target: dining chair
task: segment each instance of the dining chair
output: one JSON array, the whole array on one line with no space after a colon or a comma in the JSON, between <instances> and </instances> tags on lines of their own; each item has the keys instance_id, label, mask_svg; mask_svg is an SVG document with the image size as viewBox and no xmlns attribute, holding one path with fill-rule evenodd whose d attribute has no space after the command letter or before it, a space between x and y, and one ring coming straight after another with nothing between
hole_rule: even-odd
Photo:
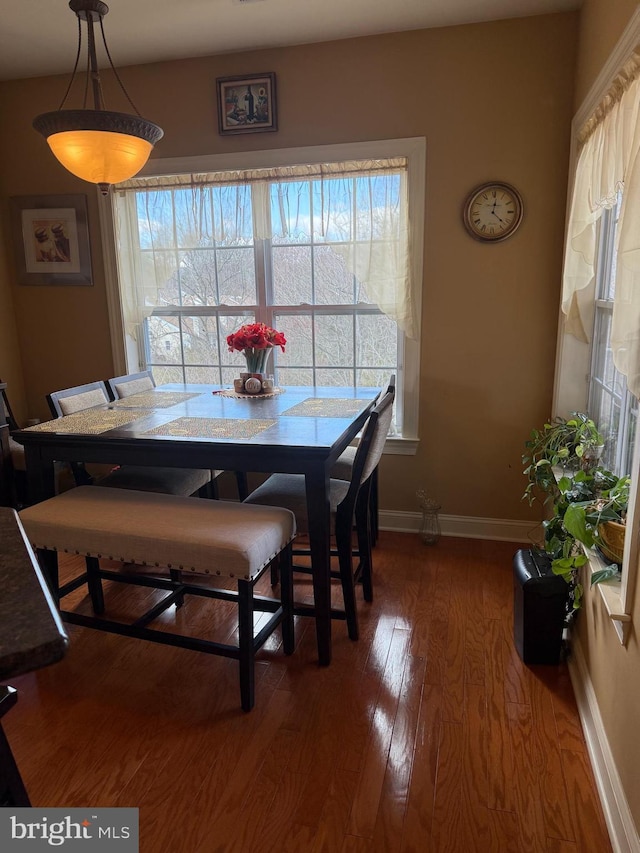
<instances>
[{"instance_id":1,"label":"dining chair","mask_svg":"<svg viewBox=\"0 0 640 853\"><path fill-rule=\"evenodd\" d=\"M147 370L134 374L124 375L107 380L107 385L113 400L124 399L133 395L154 389L156 384L151 371ZM248 488L246 472L240 471L234 471L235 475L240 502L248 496ZM211 469L211 486L214 498L218 498L216 479L225 472L221 470Z\"/></svg>"},{"instance_id":2,"label":"dining chair","mask_svg":"<svg viewBox=\"0 0 640 853\"><path fill-rule=\"evenodd\" d=\"M115 468L101 476L92 475L82 462L72 462L71 467L76 485L93 485L185 496L197 494L203 497L213 497L210 489L211 473L206 469L197 469L127 465ZM47 402L54 418L82 412L97 406L103 406L111 401L104 381L98 381L54 392L47 395Z\"/></svg>"},{"instance_id":3,"label":"dining chair","mask_svg":"<svg viewBox=\"0 0 640 853\"><path fill-rule=\"evenodd\" d=\"M332 618L346 618L349 638L358 640L358 622L355 595L355 584L361 580L365 601L371 601L373 597L371 539L369 501L373 474L380 460L391 422L395 391L386 391L371 411L356 451L350 481L330 478L329 491L331 518L339 569L331 575L341 581L345 611L332 611ZM245 503L284 507L295 513L298 533L308 533L305 476L300 474L273 474L246 499ZM352 539L354 519L358 544L358 561L354 571ZM296 615L313 615L313 607L294 607ZM293 571L310 571L298 566L293 566ZM294 548L294 555L302 553Z\"/></svg>"},{"instance_id":4,"label":"dining chair","mask_svg":"<svg viewBox=\"0 0 640 853\"><path fill-rule=\"evenodd\" d=\"M357 449L357 445L347 447L340 456L332 468L330 477L347 481L351 480ZM375 545L377 541L379 530L379 509L378 486L378 468L377 466L372 475L370 494L371 536L371 544ZM396 384L396 376L392 374L386 391L395 394Z\"/></svg>"}]
</instances>

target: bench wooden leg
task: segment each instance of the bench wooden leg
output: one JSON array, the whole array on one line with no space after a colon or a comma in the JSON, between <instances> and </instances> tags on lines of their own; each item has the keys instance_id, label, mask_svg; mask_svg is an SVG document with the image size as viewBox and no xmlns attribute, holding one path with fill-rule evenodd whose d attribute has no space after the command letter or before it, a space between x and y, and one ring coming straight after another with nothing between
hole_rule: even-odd
<instances>
[{"instance_id":1,"label":"bench wooden leg","mask_svg":"<svg viewBox=\"0 0 640 853\"><path fill-rule=\"evenodd\" d=\"M170 576L173 581L177 583L181 583L182 579L182 572L178 569L170 569ZM184 596L183 594L176 597L175 604L176 608L181 608L184 604Z\"/></svg>"},{"instance_id":2,"label":"bench wooden leg","mask_svg":"<svg viewBox=\"0 0 640 853\"><path fill-rule=\"evenodd\" d=\"M87 556L85 559L87 571L87 584L91 600L94 613L98 615L102 615L105 609L104 604L104 597L101 578L99 574L100 566L98 558Z\"/></svg>"},{"instance_id":3,"label":"bench wooden leg","mask_svg":"<svg viewBox=\"0 0 640 853\"><path fill-rule=\"evenodd\" d=\"M248 711L254 707L255 698L254 657L255 657L253 616L254 618L253 582L242 579L238 581L239 664L240 674L241 703L243 710Z\"/></svg>"}]
</instances>

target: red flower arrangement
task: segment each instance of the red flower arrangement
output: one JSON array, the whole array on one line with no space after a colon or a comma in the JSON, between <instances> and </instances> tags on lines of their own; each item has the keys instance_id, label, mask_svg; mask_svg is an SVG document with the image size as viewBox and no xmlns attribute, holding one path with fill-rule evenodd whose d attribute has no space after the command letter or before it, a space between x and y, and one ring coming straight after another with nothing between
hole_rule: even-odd
<instances>
[{"instance_id":1,"label":"red flower arrangement","mask_svg":"<svg viewBox=\"0 0 640 853\"><path fill-rule=\"evenodd\" d=\"M247 362L248 373L263 373L272 347L280 346L283 352L285 351L286 339L284 335L263 323L245 324L235 332L227 336L227 342L230 352L239 351L243 353Z\"/></svg>"}]
</instances>

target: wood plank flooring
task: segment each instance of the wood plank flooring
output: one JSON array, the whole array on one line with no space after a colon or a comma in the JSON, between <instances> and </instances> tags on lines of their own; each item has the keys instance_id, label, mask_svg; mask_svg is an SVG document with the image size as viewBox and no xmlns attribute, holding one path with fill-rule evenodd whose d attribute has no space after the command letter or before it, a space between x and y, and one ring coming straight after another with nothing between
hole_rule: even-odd
<instances>
[{"instance_id":1,"label":"wood plank flooring","mask_svg":"<svg viewBox=\"0 0 640 853\"><path fill-rule=\"evenodd\" d=\"M334 659L330 667L317 667L314 626L308 618L297 621L297 649L290 659L282 655L279 632L269 640L257 663L257 702L249 715L240 711L237 665L234 661L70 626L71 650L60 664L13 680L20 701L3 722L34 806L139 806L142 853L465 853L605 853L611 851L566 667L524 667L513 646L511 561L516 544L444 538L435 546L423 546L416 535L382 532L375 554L375 602L367 606L359 593L361 639L348 641L345 623L334 622ZM233 611L226 603L189 599L184 609L162 616L163 628L177 630L184 624L215 639L234 635ZM114 585L107 589L107 613L125 613L139 595L147 598L157 593ZM64 569L68 576L82 568L78 558L65 558ZM296 596L309 596L310 582L302 575ZM86 596L78 590L75 605L87 608Z\"/></svg>"}]
</instances>

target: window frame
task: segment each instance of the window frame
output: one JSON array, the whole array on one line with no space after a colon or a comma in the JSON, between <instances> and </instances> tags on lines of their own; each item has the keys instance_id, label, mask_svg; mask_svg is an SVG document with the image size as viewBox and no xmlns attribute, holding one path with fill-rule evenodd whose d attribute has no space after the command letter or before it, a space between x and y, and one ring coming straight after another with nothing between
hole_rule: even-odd
<instances>
[{"instance_id":1,"label":"window frame","mask_svg":"<svg viewBox=\"0 0 640 853\"><path fill-rule=\"evenodd\" d=\"M426 162L426 141L424 137L407 138L295 148L177 158L153 158L140 173L140 177L286 166L318 162L406 157L408 166L408 215L411 251L411 277L418 329L416 340L403 336L403 352L398 366L403 380L397 387L396 406L401 415L402 435L387 439L386 452L414 455L418 447L420 333L422 306L423 258ZM134 341L125 336L117 267L114 210L111 195L104 197L98 195L101 231L105 258L105 272L113 357L116 373L135 372L140 369L140 355Z\"/></svg>"},{"instance_id":2,"label":"window frame","mask_svg":"<svg viewBox=\"0 0 640 853\"><path fill-rule=\"evenodd\" d=\"M598 583L596 587L621 644L626 645L631 625L631 613L640 565L640 532L638 522L640 518L640 420L638 416L636 426L634 448L631 470L632 475L627 517L627 530L621 578ZM564 331L564 316L560 307L557 337L555 376L552 409L552 415L565 415L570 411L586 411L589 396L589 383L591 372L593 343L581 342ZM637 10L573 119L571 129L571 146L565 224L569 222L570 206L578 159L578 133L603 99L619 72L631 55L640 40L640 10ZM606 562L594 551L587 553L591 573L605 567ZM596 264L596 277L601 271L602 259L599 246ZM596 299L599 295L597 287L594 291L594 315Z\"/></svg>"}]
</instances>

